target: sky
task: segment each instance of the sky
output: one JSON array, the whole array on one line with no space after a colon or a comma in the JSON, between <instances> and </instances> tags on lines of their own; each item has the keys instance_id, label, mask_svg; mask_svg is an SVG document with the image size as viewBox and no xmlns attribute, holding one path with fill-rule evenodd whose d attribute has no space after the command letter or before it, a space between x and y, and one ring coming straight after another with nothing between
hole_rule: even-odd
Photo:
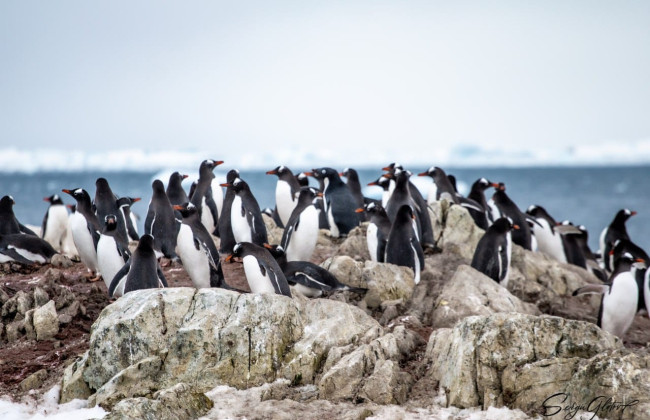
<instances>
[{"instance_id":1,"label":"sky","mask_svg":"<svg viewBox=\"0 0 650 420\"><path fill-rule=\"evenodd\" d=\"M453 146L522 150L567 150L601 144L633 145L650 137L650 1L236 1L6 1L0 3L0 149L36 150L53 148L97 153L122 149L211 151L218 160L224 155L265 153L366 156L405 153L426 157Z\"/></svg>"}]
</instances>

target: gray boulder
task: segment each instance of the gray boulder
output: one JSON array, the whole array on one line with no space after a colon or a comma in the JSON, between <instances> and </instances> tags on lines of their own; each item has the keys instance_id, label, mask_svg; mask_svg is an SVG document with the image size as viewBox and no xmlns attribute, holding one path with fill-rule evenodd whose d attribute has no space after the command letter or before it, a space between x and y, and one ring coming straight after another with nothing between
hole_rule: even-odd
<instances>
[{"instance_id":1,"label":"gray boulder","mask_svg":"<svg viewBox=\"0 0 650 420\"><path fill-rule=\"evenodd\" d=\"M338 249L337 255L342 255L349 256L357 260L363 260L365 261L370 260L370 255L368 249L366 235L367 223L363 223L363 224L352 229Z\"/></svg>"},{"instance_id":2,"label":"gray boulder","mask_svg":"<svg viewBox=\"0 0 650 420\"><path fill-rule=\"evenodd\" d=\"M59 322L54 300L50 300L47 304L35 309L33 313L33 325L37 340L41 341L51 339L59 332Z\"/></svg>"}]
</instances>

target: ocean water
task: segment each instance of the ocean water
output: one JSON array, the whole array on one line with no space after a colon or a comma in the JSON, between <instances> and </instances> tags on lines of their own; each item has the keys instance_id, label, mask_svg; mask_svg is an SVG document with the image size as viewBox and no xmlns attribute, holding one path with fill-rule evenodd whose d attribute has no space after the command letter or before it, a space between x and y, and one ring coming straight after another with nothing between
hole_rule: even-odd
<instances>
[{"instance_id":1,"label":"ocean water","mask_svg":"<svg viewBox=\"0 0 650 420\"><path fill-rule=\"evenodd\" d=\"M646 250L650 250L650 166L639 166L555 167L501 168L491 167L479 168L444 167L447 173L457 176L461 192L466 193L473 182L482 176L494 182L504 182L510 197L524 210L530 205L535 204L545 207L554 218L561 221L567 219L586 226L590 233L590 245L595 251L598 247L598 238L603 228L609 224L618 210L626 207L639 213L628 221L627 226L632 240ZM42 198L57 193L62 195L64 202L72 204L74 200L60 189L83 187L94 197L95 181L98 177L106 177L116 195L123 196L141 197L142 201L133 205L133 211L140 216L140 232L151 195L151 182L158 177L166 184L172 171L161 171L152 169L138 172L118 171L93 172L89 171L62 171L0 172L0 195L12 195L16 202L14 210L20 222L40 226L48 205ZM277 177L264 174L268 170L274 168L274 163L267 168L241 170L241 177L248 182L261 207L273 207ZM357 168L362 183L367 184L382 174L381 165L370 168ZM430 178L413 176L413 179L426 196L427 187L432 182ZM232 168L225 164L215 170L218 181L225 182L225 173ZM192 180L197 178L198 164L197 169L184 171L191 176L183 184L188 191ZM366 195L379 198L381 194L379 187L367 187L364 191ZM425 171L426 166L405 166L414 173ZM294 171L311 169L311 167L291 167ZM489 200L491 193L489 189L486 195Z\"/></svg>"}]
</instances>

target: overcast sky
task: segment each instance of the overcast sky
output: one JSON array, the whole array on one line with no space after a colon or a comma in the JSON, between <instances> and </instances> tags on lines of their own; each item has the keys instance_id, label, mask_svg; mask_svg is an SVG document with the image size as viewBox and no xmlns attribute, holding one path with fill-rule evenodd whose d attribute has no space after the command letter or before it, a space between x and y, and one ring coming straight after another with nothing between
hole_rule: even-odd
<instances>
[{"instance_id":1,"label":"overcast sky","mask_svg":"<svg viewBox=\"0 0 650 420\"><path fill-rule=\"evenodd\" d=\"M35 148L56 147L92 151L138 147L146 149L251 150L303 147L340 147L355 154L365 148L424 147L427 152L449 144L499 145L505 147L560 147L615 141L628 142L650 138L650 1L339 1L56 1L5 1L0 3L0 147Z\"/></svg>"}]
</instances>

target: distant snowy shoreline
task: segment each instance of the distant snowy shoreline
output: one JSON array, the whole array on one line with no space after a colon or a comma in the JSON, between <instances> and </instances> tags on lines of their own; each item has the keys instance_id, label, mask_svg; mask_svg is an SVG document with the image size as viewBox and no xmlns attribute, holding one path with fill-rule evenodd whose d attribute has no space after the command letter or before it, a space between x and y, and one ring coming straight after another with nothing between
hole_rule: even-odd
<instances>
[{"instance_id":1,"label":"distant snowy shoreline","mask_svg":"<svg viewBox=\"0 0 650 420\"><path fill-rule=\"evenodd\" d=\"M201 161L207 158L223 160L227 166L245 170L254 169L266 169L281 164L297 168L310 168L314 166L321 166L370 168L398 161L408 167L427 167L433 165L444 167L466 168L513 167L540 167L641 166L650 165L650 139L631 142L616 142L585 146L577 146L564 150L546 149L506 149L483 148L476 146L460 145L445 149L432 145L431 151L413 150L406 147L399 150L364 150L364 146L356 145L341 153L335 153L331 150L282 149L271 152L244 150L238 148L220 151L174 150L153 151L134 148L117 150L92 152L55 149L22 150L15 148L0 149L0 173L79 172L107 172L120 171L153 172L167 170L196 169Z\"/></svg>"}]
</instances>

